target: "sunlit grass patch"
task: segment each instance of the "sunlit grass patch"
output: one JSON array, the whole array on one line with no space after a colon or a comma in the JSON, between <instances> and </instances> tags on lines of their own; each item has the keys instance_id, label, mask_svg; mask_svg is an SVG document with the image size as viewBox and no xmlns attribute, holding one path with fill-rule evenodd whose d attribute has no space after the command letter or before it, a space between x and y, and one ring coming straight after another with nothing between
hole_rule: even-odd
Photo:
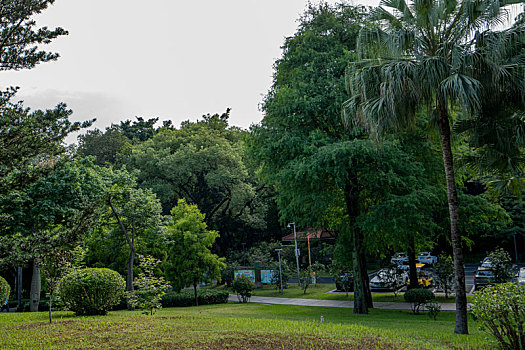
<instances>
[{"instance_id":1,"label":"sunlit grass patch","mask_svg":"<svg viewBox=\"0 0 525 350\"><path fill-rule=\"evenodd\" d=\"M454 315L449 313L433 322L424 315L416 316L399 311L372 310L369 315L354 315L351 309L346 309L277 305L243 304L225 304L199 307L163 309L153 316L146 316L136 312L121 311L111 312L108 316L76 317L70 312L56 312L56 323L48 324L45 313L0 314L0 325L5 335L0 341L0 349L31 348L60 349L65 348L78 349L229 349L405 349L492 348L485 340L485 335L476 330L476 326L471 324L472 336L453 335ZM324 316L325 324L320 322L320 315Z\"/></svg>"}]
</instances>

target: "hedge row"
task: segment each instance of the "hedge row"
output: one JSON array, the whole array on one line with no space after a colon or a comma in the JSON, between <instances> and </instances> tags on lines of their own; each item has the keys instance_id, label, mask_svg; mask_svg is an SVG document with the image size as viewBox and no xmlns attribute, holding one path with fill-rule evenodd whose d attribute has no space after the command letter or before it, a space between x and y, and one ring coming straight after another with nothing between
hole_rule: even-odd
<instances>
[{"instance_id":1,"label":"hedge row","mask_svg":"<svg viewBox=\"0 0 525 350\"><path fill-rule=\"evenodd\" d=\"M194 290L183 290L179 293L172 291L167 292L163 297L161 301L163 307L180 307L193 306L195 305L194 294ZM197 294L198 296L198 305L205 305L227 303L228 301L229 293L225 291L204 289L200 289Z\"/></svg>"}]
</instances>

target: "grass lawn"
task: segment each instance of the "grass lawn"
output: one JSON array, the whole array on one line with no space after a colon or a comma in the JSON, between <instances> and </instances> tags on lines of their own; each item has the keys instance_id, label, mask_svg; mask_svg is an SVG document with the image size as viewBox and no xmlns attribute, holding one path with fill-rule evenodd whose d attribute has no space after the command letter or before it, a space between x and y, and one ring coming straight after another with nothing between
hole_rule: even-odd
<instances>
[{"instance_id":1,"label":"grass lawn","mask_svg":"<svg viewBox=\"0 0 525 350\"><path fill-rule=\"evenodd\" d=\"M425 315L413 315L405 311L371 310L370 315L355 315L348 309L277 305L245 304L226 304L200 307L163 309L152 316L146 316L136 312L120 311L110 312L108 316L76 317L71 312L56 312L54 324L47 323L47 313L0 313L0 326L3 335L0 341L0 349L62 349L66 348L75 349L242 349L447 349L451 348L476 349L489 349L494 347L478 329L474 322L470 323L471 336L453 335L454 313L441 313L436 321L431 320ZM324 324L319 323L322 314L325 320Z\"/></svg>"},{"instance_id":2,"label":"grass lawn","mask_svg":"<svg viewBox=\"0 0 525 350\"><path fill-rule=\"evenodd\" d=\"M335 289L335 284L320 284L316 286L310 286L307 290L306 294L304 294L302 289L295 284L289 284L287 289L284 289L284 293L282 296L280 293L274 286L264 286L264 288L255 289L252 293L255 296L277 297L290 298L316 299L327 300L353 300L353 293L349 293L348 296L344 293L327 293ZM403 295L403 293L399 293L396 297L393 293L381 293L372 295L374 301L379 302L405 302ZM446 298L442 295L436 295L436 301L440 303L455 303L455 298L453 295ZM470 296L467 297L469 300Z\"/></svg>"}]
</instances>

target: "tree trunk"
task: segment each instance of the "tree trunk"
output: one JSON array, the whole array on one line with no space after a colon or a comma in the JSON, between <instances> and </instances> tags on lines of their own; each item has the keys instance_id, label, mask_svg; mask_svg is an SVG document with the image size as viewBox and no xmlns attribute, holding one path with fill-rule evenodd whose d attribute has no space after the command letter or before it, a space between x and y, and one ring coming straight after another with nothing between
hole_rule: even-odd
<instances>
[{"instance_id":1,"label":"tree trunk","mask_svg":"<svg viewBox=\"0 0 525 350\"><path fill-rule=\"evenodd\" d=\"M359 314L368 314L368 304L366 298L366 285L364 281L363 271L360 256L362 252L362 247L360 243L359 231L354 225L350 228L352 231L352 239L354 242L353 256L354 294L354 313Z\"/></svg>"},{"instance_id":2,"label":"tree trunk","mask_svg":"<svg viewBox=\"0 0 525 350\"><path fill-rule=\"evenodd\" d=\"M53 295L52 291L49 295L49 323L52 323L52 299Z\"/></svg>"},{"instance_id":3,"label":"tree trunk","mask_svg":"<svg viewBox=\"0 0 525 350\"><path fill-rule=\"evenodd\" d=\"M442 101L439 105L440 117L438 123L440 131L443 156L446 179L451 231L451 240L453 253L455 280L456 304L456 318L455 333L460 334L468 334L467 305L465 281L465 275L459 226L458 202L453 163L453 156L451 148L450 127L446 106Z\"/></svg>"},{"instance_id":4,"label":"tree trunk","mask_svg":"<svg viewBox=\"0 0 525 350\"><path fill-rule=\"evenodd\" d=\"M359 255L360 260L361 274L364 285L365 300L368 308L373 308L373 302L372 295L369 284L369 278L365 253L363 252L363 253ZM360 244L362 245L363 236L361 232L360 233L361 242ZM364 251L364 247L363 246L363 251Z\"/></svg>"},{"instance_id":5,"label":"tree trunk","mask_svg":"<svg viewBox=\"0 0 525 350\"><path fill-rule=\"evenodd\" d=\"M197 287L197 283L194 279L193 285L194 289L194 293L195 305L198 306L198 298Z\"/></svg>"},{"instance_id":6,"label":"tree trunk","mask_svg":"<svg viewBox=\"0 0 525 350\"><path fill-rule=\"evenodd\" d=\"M407 247L407 254L409 261L409 280L410 280L409 284L408 289L418 288L420 287L418 279L418 275L416 266L415 247L414 239L412 237Z\"/></svg>"},{"instance_id":7,"label":"tree trunk","mask_svg":"<svg viewBox=\"0 0 525 350\"><path fill-rule=\"evenodd\" d=\"M38 260L34 258L33 263L33 267L31 284L30 297L30 312L37 312L40 300L41 288L41 272Z\"/></svg>"},{"instance_id":8,"label":"tree trunk","mask_svg":"<svg viewBox=\"0 0 525 350\"><path fill-rule=\"evenodd\" d=\"M119 216L112 203L112 197L110 194L108 198L108 203L121 229L125 236L127 242L130 249L130 255L128 261L127 275L126 282L126 291L130 292L134 290L133 283L134 276L133 275L133 268L135 256L135 249L134 245L135 233L135 219L133 216L132 225L132 235L130 239L129 234ZM133 308L129 303L129 298L127 298L127 304L128 310L132 310Z\"/></svg>"},{"instance_id":9,"label":"tree trunk","mask_svg":"<svg viewBox=\"0 0 525 350\"><path fill-rule=\"evenodd\" d=\"M359 205L358 201L359 191L359 184L356 176L353 176L348 182L345 187L345 200L349 217L349 226L348 228L351 232L353 246L352 253L353 276L354 286L354 313L361 314L367 314L369 305L373 306L368 281L368 275L366 269L366 258L364 253L363 238L362 233L356 223L356 219L359 214ZM367 294L370 294L369 300Z\"/></svg>"},{"instance_id":10,"label":"tree trunk","mask_svg":"<svg viewBox=\"0 0 525 350\"><path fill-rule=\"evenodd\" d=\"M135 256L135 252L134 247L130 247L131 250L130 253L128 261L127 272L126 287L126 291L133 291L134 287L133 286L133 277L134 279L133 270Z\"/></svg>"}]
</instances>

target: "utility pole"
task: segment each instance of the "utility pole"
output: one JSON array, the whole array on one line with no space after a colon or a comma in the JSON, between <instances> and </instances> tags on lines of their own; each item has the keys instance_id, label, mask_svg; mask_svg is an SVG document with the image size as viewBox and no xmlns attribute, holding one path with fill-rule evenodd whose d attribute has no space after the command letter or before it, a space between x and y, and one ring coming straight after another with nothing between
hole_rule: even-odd
<instances>
[{"instance_id":1,"label":"utility pole","mask_svg":"<svg viewBox=\"0 0 525 350\"><path fill-rule=\"evenodd\" d=\"M296 227L295 222L291 223L290 223L286 226L289 228L293 225L295 248L295 253L297 268L298 283L299 285L301 281L300 278L299 258L299 251L297 245L297 240Z\"/></svg>"},{"instance_id":2,"label":"utility pole","mask_svg":"<svg viewBox=\"0 0 525 350\"><path fill-rule=\"evenodd\" d=\"M282 249L275 249L275 252L276 250L278 254L279 268L280 286L280 293L282 296L283 292L282 275L281 262L280 251L281 253Z\"/></svg>"}]
</instances>

